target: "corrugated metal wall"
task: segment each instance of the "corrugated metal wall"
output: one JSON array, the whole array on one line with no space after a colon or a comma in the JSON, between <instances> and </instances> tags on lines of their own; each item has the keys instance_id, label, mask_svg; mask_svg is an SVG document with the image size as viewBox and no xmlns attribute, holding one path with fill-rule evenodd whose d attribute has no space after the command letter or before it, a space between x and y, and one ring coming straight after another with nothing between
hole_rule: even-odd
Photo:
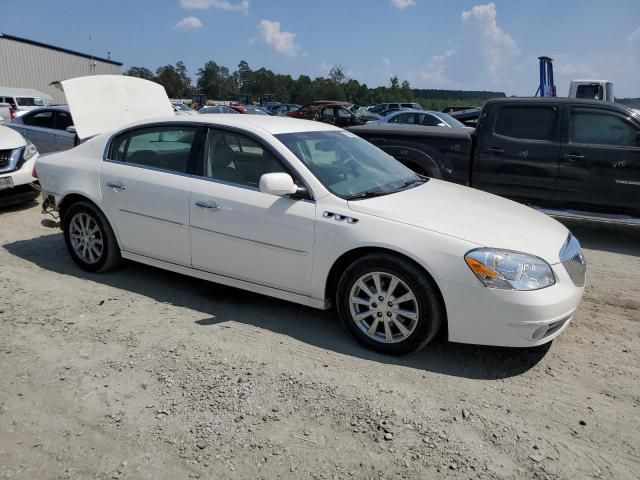
<instances>
[{"instance_id":1,"label":"corrugated metal wall","mask_svg":"<svg viewBox=\"0 0 640 480\"><path fill-rule=\"evenodd\" d=\"M120 66L83 57L42 47L0 37L0 87L32 88L39 90L52 96L55 103L65 103L63 91L49 85L53 81L64 80L75 77L99 74L122 74Z\"/></svg>"}]
</instances>

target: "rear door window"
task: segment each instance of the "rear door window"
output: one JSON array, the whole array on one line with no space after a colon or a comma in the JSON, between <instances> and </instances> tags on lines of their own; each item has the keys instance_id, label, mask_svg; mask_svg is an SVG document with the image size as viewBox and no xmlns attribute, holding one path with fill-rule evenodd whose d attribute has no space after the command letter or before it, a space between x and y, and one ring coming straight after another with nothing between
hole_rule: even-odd
<instances>
[{"instance_id":1,"label":"rear door window","mask_svg":"<svg viewBox=\"0 0 640 480\"><path fill-rule=\"evenodd\" d=\"M555 140L557 136L558 110L556 106L506 106L499 109L494 131L496 134L517 139L551 141Z\"/></svg>"},{"instance_id":2,"label":"rear door window","mask_svg":"<svg viewBox=\"0 0 640 480\"><path fill-rule=\"evenodd\" d=\"M66 130L68 127L73 126L73 121L71 116L68 112L60 111L56 111L54 119L54 128L60 130Z\"/></svg>"},{"instance_id":3,"label":"rear door window","mask_svg":"<svg viewBox=\"0 0 640 480\"><path fill-rule=\"evenodd\" d=\"M30 126L42 128L53 128L53 111L49 110L45 110L26 115L23 120L23 124Z\"/></svg>"},{"instance_id":4,"label":"rear door window","mask_svg":"<svg viewBox=\"0 0 640 480\"><path fill-rule=\"evenodd\" d=\"M603 145L625 147L640 147L640 129L616 114L603 111L584 109L577 109L573 108L570 115L569 142L576 144L580 144Z\"/></svg>"},{"instance_id":5,"label":"rear door window","mask_svg":"<svg viewBox=\"0 0 640 480\"><path fill-rule=\"evenodd\" d=\"M114 139L110 152L110 159L143 166L184 173L189 170L189 159L195 136L198 128L186 126L168 126L164 127L151 127L127 132Z\"/></svg>"},{"instance_id":6,"label":"rear door window","mask_svg":"<svg viewBox=\"0 0 640 480\"><path fill-rule=\"evenodd\" d=\"M420 124L424 126L437 126L441 123L443 123L442 120L430 114L420 114Z\"/></svg>"}]
</instances>

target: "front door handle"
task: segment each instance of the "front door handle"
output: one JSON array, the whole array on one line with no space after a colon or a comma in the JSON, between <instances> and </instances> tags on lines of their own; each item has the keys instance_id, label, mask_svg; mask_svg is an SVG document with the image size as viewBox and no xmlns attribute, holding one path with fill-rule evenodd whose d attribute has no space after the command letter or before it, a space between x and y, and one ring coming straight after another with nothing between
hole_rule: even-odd
<instances>
[{"instance_id":1,"label":"front door handle","mask_svg":"<svg viewBox=\"0 0 640 480\"><path fill-rule=\"evenodd\" d=\"M582 155L576 154L565 154L564 158L569 162L578 162L583 160L586 158Z\"/></svg>"},{"instance_id":2,"label":"front door handle","mask_svg":"<svg viewBox=\"0 0 640 480\"><path fill-rule=\"evenodd\" d=\"M108 181L107 184L108 187L112 188L117 191L122 191L126 190L127 186L122 183L118 181Z\"/></svg>"},{"instance_id":3,"label":"front door handle","mask_svg":"<svg viewBox=\"0 0 640 480\"><path fill-rule=\"evenodd\" d=\"M207 200L200 200L195 202L195 205L199 207L209 209L216 210L220 210L221 208L214 202L210 202Z\"/></svg>"},{"instance_id":4,"label":"front door handle","mask_svg":"<svg viewBox=\"0 0 640 480\"><path fill-rule=\"evenodd\" d=\"M492 147L488 149L488 150L490 154L500 154L504 153L504 150L502 148L496 147Z\"/></svg>"}]
</instances>

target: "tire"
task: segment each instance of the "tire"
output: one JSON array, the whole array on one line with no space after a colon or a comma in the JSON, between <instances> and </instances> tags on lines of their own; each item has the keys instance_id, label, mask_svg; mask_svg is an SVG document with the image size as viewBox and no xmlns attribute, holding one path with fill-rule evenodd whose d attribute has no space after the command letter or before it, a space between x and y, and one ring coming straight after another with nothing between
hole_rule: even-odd
<instances>
[{"instance_id":1,"label":"tire","mask_svg":"<svg viewBox=\"0 0 640 480\"><path fill-rule=\"evenodd\" d=\"M378 352L391 355L401 355L420 350L435 337L444 321L445 313L436 285L426 274L411 262L399 257L383 253L374 253L365 256L351 264L344 272L337 286L335 302L340 318L346 327L360 343ZM395 285L389 293L392 281Z\"/></svg>"},{"instance_id":2,"label":"tire","mask_svg":"<svg viewBox=\"0 0 640 480\"><path fill-rule=\"evenodd\" d=\"M121 260L120 250L114 233L108 221L102 212L90 202L80 201L73 204L66 209L63 219L63 232L66 246L73 261L82 269L89 272L105 272L117 266ZM90 231L91 235L83 235L83 226L85 231Z\"/></svg>"}]
</instances>

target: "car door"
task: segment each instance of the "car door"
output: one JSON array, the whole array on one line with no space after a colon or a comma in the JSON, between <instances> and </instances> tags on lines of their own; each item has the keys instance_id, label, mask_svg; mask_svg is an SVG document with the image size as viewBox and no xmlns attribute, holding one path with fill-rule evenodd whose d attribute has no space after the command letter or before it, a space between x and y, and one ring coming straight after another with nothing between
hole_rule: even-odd
<instances>
[{"instance_id":1,"label":"car door","mask_svg":"<svg viewBox=\"0 0 640 480\"><path fill-rule=\"evenodd\" d=\"M12 125L16 130L31 141L36 147L40 153L47 153L55 151L55 143L53 133L53 123L54 111L47 109L43 110L39 110L25 114L22 118L22 124L18 124Z\"/></svg>"},{"instance_id":2,"label":"car door","mask_svg":"<svg viewBox=\"0 0 640 480\"><path fill-rule=\"evenodd\" d=\"M68 127L73 126L73 121L70 113L62 110L54 110L53 130L54 128L53 139L54 147L55 151L63 151L74 147L76 143L76 133L66 131Z\"/></svg>"},{"instance_id":3,"label":"car door","mask_svg":"<svg viewBox=\"0 0 640 480\"><path fill-rule=\"evenodd\" d=\"M190 205L190 219L192 264L194 268L238 279L306 295L310 288L315 226L315 203L310 199L295 198L265 194L260 191L259 182L262 174L276 172L295 174L273 150L255 137L233 131L209 129L200 176L193 181Z\"/></svg>"},{"instance_id":4,"label":"car door","mask_svg":"<svg viewBox=\"0 0 640 480\"><path fill-rule=\"evenodd\" d=\"M133 253L185 266L190 266L189 216L190 178L187 174L192 173L198 144L196 138L200 128L182 123L159 125L133 129L120 134L111 143L107 157L102 163L100 178L103 204L118 236L122 250Z\"/></svg>"},{"instance_id":5,"label":"car door","mask_svg":"<svg viewBox=\"0 0 640 480\"><path fill-rule=\"evenodd\" d=\"M559 199L567 206L585 210L597 210L615 213L640 213L640 123L636 121L625 111L603 107L572 105L565 110L565 134L563 138L562 151L559 175Z\"/></svg>"},{"instance_id":6,"label":"car door","mask_svg":"<svg viewBox=\"0 0 640 480\"><path fill-rule=\"evenodd\" d=\"M534 102L528 103L523 102L516 104L499 104L494 106L489 117L489 121L479 138L474 166L475 187L495 194L537 205L553 204L557 186L560 150L559 125L561 108L560 104Z\"/></svg>"}]
</instances>

